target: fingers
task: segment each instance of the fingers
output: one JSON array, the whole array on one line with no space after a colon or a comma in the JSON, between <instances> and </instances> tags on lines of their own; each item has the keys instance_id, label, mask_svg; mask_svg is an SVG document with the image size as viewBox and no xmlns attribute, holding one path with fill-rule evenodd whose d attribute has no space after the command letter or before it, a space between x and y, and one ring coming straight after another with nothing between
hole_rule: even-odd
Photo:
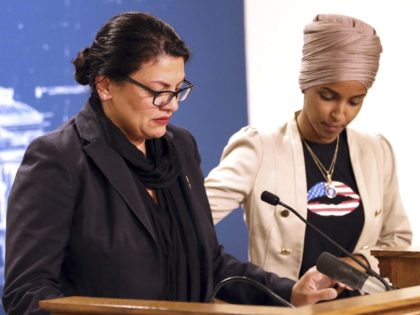
<instances>
[{"instance_id":1,"label":"fingers","mask_svg":"<svg viewBox=\"0 0 420 315\"><path fill-rule=\"evenodd\" d=\"M335 289L331 288L326 288L328 289L324 289L314 292L311 297L313 300L312 304L313 303L323 300L330 300L334 299L338 296L338 292Z\"/></svg>"},{"instance_id":2,"label":"fingers","mask_svg":"<svg viewBox=\"0 0 420 315\"><path fill-rule=\"evenodd\" d=\"M300 306L309 304L313 304L319 301L336 299L335 298L339 295L335 289L331 288L326 288L328 289L316 290L306 290L302 291L298 290L293 290L292 292L291 303L296 306Z\"/></svg>"},{"instance_id":3,"label":"fingers","mask_svg":"<svg viewBox=\"0 0 420 315\"><path fill-rule=\"evenodd\" d=\"M352 288L345 284L334 279L328 277L317 271L315 267L312 267L298 280L292 290L291 303L297 306L316 303L316 302L326 300L331 300L337 298L338 294L342 292L345 289L349 290L353 290Z\"/></svg>"},{"instance_id":4,"label":"fingers","mask_svg":"<svg viewBox=\"0 0 420 315\"><path fill-rule=\"evenodd\" d=\"M292 304L297 306L307 304L312 304L322 300L330 300L336 298L338 294L336 290L332 287L336 282L332 279L327 277L320 273L314 268L310 268L295 285L292 290L292 295L291 300Z\"/></svg>"},{"instance_id":5,"label":"fingers","mask_svg":"<svg viewBox=\"0 0 420 315\"><path fill-rule=\"evenodd\" d=\"M342 290L347 289L345 290L353 291L354 289L347 285L341 282L337 281L336 284L336 286L342 289Z\"/></svg>"}]
</instances>

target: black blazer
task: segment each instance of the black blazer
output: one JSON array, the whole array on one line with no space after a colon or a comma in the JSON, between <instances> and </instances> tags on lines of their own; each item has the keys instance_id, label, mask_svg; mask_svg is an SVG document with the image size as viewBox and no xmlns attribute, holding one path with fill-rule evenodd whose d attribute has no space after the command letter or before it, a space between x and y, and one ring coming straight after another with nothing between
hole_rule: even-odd
<instances>
[{"instance_id":1,"label":"black blazer","mask_svg":"<svg viewBox=\"0 0 420 315\"><path fill-rule=\"evenodd\" d=\"M9 199L7 214L5 283L3 301L7 314L42 314L37 305L39 300L70 295L143 299L159 299L164 282L163 275L158 259L157 246L154 231L131 174L122 157L107 144L96 116L88 103L76 117L55 131L34 140L28 148L16 176ZM173 139L181 157L182 178L189 182L190 192L187 198L194 211L194 224L200 227L197 238L204 249L201 259L203 267L201 281L206 290L203 301L208 301L216 284L227 277L235 275L249 276L271 287L278 294L289 300L293 282L265 272L252 264L240 262L224 252L217 240L203 183L204 179L200 167L200 159L194 138L185 130L169 125L166 133ZM223 291L219 297L234 302L253 304L270 304L274 302L248 285L232 285Z\"/></svg>"}]
</instances>

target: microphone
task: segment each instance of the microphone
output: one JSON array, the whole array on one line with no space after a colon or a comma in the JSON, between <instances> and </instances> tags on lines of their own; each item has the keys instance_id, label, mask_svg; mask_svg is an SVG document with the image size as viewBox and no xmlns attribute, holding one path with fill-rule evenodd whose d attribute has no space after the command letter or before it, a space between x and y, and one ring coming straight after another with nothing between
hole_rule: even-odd
<instances>
[{"instance_id":1,"label":"microphone","mask_svg":"<svg viewBox=\"0 0 420 315\"><path fill-rule=\"evenodd\" d=\"M367 274L379 280L383 285L387 292L388 291L395 289L377 273L359 259L336 242L314 225L301 216L297 211L288 205L282 202L279 197L268 191L264 191L261 195L261 200L265 202L274 206L280 205L284 207L290 211L306 224L327 240L342 252L348 257L350 258L359 265L365 269Z\"/></svg>"},{"instance_id":2,"label":"microphone","mask_svg":"<svg viewBox=\"0 0 420 315\"><path fill-rule=\"evenodd\" d=\"M338 280L354 289L360 290L365 293L372 294L387 291L383 284L378 279L371 276L363 272L362 272L331 254L327 252L323 252L318 258L316 264L317 270L331 278Z\"/></svg>"}]
</instances>

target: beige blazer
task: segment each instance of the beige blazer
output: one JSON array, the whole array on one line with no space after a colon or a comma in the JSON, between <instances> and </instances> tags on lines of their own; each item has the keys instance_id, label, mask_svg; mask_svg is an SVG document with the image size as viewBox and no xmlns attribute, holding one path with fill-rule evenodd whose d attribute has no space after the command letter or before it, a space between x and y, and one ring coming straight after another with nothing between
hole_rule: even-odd
<instances>
[{"instance_id":1,"label":"beige blazer","mask_svg":"<svg viewBox=\"0 0 420 315\"><path fill-rule=\"evenodd\" d=\"M298 210L303 217L307 217L307 189L303 149L295 120L293 119L273 132L261 132L252 127L245 127L232 136L223 152L220 164L210 172L205 181L206 190L211 205L213 218L216 223L241 205L244 209L245 219L249 233L249 253L251 261L267 270L297 280L303 255L305 224L293 214L279 206L273 206L261 201L260 197L262 192L267 190L277 195L285 203ZM374 136L364 134L348 128L348 142L351 161L365 213L365 223L354 253L362 254L366 258L373 269L378 272L378 262L370 253L370 249L387 246L401 246L411 244L412 231L400 197L394 153L390 144L382 135Z\"/></svg>"}]
</instances>

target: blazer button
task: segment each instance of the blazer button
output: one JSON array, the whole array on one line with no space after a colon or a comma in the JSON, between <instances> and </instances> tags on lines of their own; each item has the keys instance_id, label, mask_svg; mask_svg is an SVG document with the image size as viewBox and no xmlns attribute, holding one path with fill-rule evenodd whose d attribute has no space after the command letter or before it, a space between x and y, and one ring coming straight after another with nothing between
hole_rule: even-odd
<instances>
[{"instance_id":1,"label":"blazer button","mask_svg":"<svg viewBox=\"0 0 420 315\"><path fill-rule=\"evenodd\" d=\"M375 212L375 217L380 215L382 213L382 209L377 209Z\"/></svg>"},{"instance_id":2,"label":"blazer button","mask_svg":"<svg viewBox=\"0 0 420 315\"><path fill-rule=\"evenodd\" d=\"M281 216L284 217L288 217L289 215L289 211L285 209L283 209L280 213Z\"/></svg>"},{"instance_id":3,"label":"blazer button","mask_svg":"<svg viewBox=\"0 0 420 315\"><path fill-rule=\"evenodd\" d=\"M291 254L291 250L287 248L282 248L280 252L280 254L286 256Z\"/></svg>"}]
</instances>

